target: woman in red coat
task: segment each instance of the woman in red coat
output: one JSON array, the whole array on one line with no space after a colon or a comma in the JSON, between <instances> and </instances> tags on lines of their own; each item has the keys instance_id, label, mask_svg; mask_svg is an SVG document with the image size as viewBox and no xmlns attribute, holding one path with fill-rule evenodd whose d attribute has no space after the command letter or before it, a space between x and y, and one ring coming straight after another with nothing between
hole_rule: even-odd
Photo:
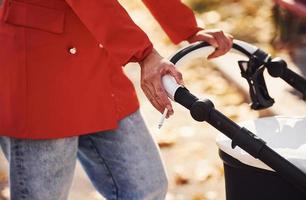
<instances>
[{"instance_id":1,"label":"woman in red coat","mask_svg":"<svg viewBox=\"0 0 306 200\"><path fill-rule=\"evenodd\" d=\"M139 62L141 67L141 80L143 90L155 108L162 112L167 107L170 115L174 112L161 84L161 76L168 73L174 76L178 82L182 82L180 73L176 71L173 65L159 55L144 32L134 24L126 12L116 0L4 0L0 10L0 123L1 145L10 163L11 199L48 200L66 199L71 182L76 158L78 156L95 187L108 199L163 199L167 189L167 182L157 149L144 124L138 110L139 105L132 84L122 71L122 66L130 62ZM143 0L152 13L175 44L185 40L192 42L202 40L210 43L217 48L211 57L222 55L230 49L232 42L232 37L217 30L203 30L197 26L194 16L190 10L178 0Z\"/></svg>"}]
</instances>

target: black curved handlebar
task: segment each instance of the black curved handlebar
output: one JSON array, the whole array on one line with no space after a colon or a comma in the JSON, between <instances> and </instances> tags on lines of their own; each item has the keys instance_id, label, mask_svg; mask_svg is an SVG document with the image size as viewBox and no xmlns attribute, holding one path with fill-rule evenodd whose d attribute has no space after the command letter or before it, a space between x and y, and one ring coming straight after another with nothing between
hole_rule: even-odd
<instances>
[{"instance_id":1,"label":"black curved handlebar","mask_svg":"<svg viewBox=\"0 0 306 200\"><path fill-rule=\"evenodd\" d=\"M297 90L302 93L304 101L306 98L306 79L291 70L287 67L287 63L283 60L279 58L272 59L270 55L265 52L257 47L245 42L237 40L234 40L232 49L242 54L248 58L248 60L242 61L238 61L241 72L242 77L246 79L249 85L249 91L252 103L251 108L256 110L268 108L274 104L274 99L271 98L267 89L265 79L263 74L265 69L267 69L270 75L274 77L278 77L282 79L290 85ZM201 42L199 43L192 44L178 51L175 55L170 58L170 61L175 64L179 62L183 58L192 52L198 50L203 49L211 46L205 42Z\"/></svg>"},{"instance_id":2,"label":"black curved handlebar","mask_svg":"<svg viewBox=\"0 0 306 200\"><path fill-rule=\"evenodd\" d=\"M306 194L306 174L294 165L267 146L265 142L247 129L241 127L214 108L213 103L208 99L201 101L186 88L182 87L178 87L174 94L174 100L189 110L194 119L201 122L205 121L220 131L232 140L232 147L238 146L240 147L254 157L259 159L278 173L286 180L297 187ZM279 65L284 63L271 59L269 55L261 50L253 46L246 43L242 43L236 41L234 44L233 49L237 50L247 56L251 60L245 65L240 65L242 72L242 74L248 81L253 83L253 85L249 83L250 87L254 87L254 81L257 81L256 85L258 88L253 90L253 96L252 101L256 100L260 105L258 106L268 106L272 103L266 105L262 104L265 101L271 100L267 92L262 71L263 67L267 67L270 74L275 77L279 77L285 80L295 88L302 92L305 92L305 79L285 67ZM179 51L169 60L175 64L182 58L191 52L209 46L207 43L198 43L187 47ZM258 95L263 99L257 100ZM282 69L280 74L280 69Z\"/></svg>"}]
</instances>

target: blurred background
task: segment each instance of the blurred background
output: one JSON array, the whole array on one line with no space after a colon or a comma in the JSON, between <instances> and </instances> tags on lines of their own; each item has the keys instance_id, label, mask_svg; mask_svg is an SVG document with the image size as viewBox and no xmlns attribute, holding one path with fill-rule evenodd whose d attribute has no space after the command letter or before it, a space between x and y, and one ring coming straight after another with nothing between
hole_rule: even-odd
<instances>
[{"instance_id":1,"label":"blurred background","mask_svg":"<svg viewBox=\"0 0 306 200\"><path fill-rule=\"evenodd\" d=\"M134 84L141 102L141 111L152 134L161 148L161 152L169 179L169 191L166 200L225 200L223 165L218 155L218 149L215 143L217 131L206 124L198 123L191 119L189 112L178 105L174 105L175 115L165 122L164 126L161 130L157 130L157 124L161 116L146 99L139 86L139 66L135 64L129 64L124 69ZM271 0L185 0L184 3L194 10L199 26L207 28L218 28L230 33L236 38L255 44L271 54L283 57L293 66L295 71L306 74L305 60L306 44L306 24L304 18L306 11L303 1L277 1L279 5ZM301 107L305 108L294 92L285 86L277 83L269 89L274 90L273 96L278 98L274 108L258 112L250 109L246 82L241 78L237 78L232 74L239 74L239 69L235 60L235 56L225 56L221 61L192 60L189 64L180 69L184 76L186 86L194 93L201 97L211 99L219 110L236 122L255 119L261 117L279 114L293 114L285 110L277 109L284 105L295 107L294 114L301 114ZM134 20L148 35L158 50L163 56L168 57L178 49L188 44L186 43L174 46L144 6L140 0L128 1L119 0L128 11ZM78 163L70 196L70 200L98 200L103 198L95 191ZM2 156L0 168L0 199L9 199L9 191L7 183L7 165Z\"/></svg>"}]
</instances>

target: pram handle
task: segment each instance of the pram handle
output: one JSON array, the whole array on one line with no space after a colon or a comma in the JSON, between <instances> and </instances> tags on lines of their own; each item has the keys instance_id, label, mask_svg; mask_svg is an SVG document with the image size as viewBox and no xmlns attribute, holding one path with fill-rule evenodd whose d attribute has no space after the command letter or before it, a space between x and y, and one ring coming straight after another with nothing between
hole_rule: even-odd
<instances>
[{"instance_id":1,"label":"pram handle","mask_svg":"<svg viewBox=\"0 0 306 200\"><path fill-rule=\"evenodd\" d=\"M285 179L306 193L306 174L294 165L266 145L266 143L248 130L238 125L230 119L214 108L213 103L209 100L200 101L197 97L190 93L188 89L176 83L173 77L167 75L162 78L164 86L170 98L188 109L194 119L201 122L205 121L207 122L224 134L232 140L232 147L239 146L254 157L259 159L280 174ZM169 60L177 66L179 66L185 60L188 54L193 54L187 57L202 57L211 53L214 49L206 43L197 43L191 45L188 47L181 50L173 56ZM235 40L232 51L236 51L249 57L259 50L257 47L241 41ZM264 59L267 63L270 58L268 55ZM282 75L284 79L288 76L288 71L285 71L286 76Z\"/></svg>"},{"instance_id":2,"label":"pram handle","mask_svg":"<svg viewBox=\"0 0 306 200\"><path fill-rule=\"evenodd\" d=\"M176 92L174 96L174 100L189 110L191 114L194 119L201 122L205 121L207 122L232 140L232 147L234 148L238 146L247 152L254 157L259 159L263 162L268 166L275 170L282 178L286 180L290 183L294 185L306 194L306 174L298 168L269 147L268 147L264 141L251 132L245 128L241 127L214 108L213 103L207 99L202 101L188 91L186 88L180 87Z\"/></svg>"},{"instance_id":3,"label":"pram handle","mask_svg":"<svg viewBox=\"0 0 306 200\"><path fill-rule=\"evenodd\" d=\"M281 77L284 80L293 87L302 93L304 101L305 99L306 101L306 80L304 79L288 68L287 67L284 71L284 72Z\"/></svg>"},{"instance_id":4,"label":"pram handle","mask_svg":"<svg viewBox=\"0 0 306 200\"><path fill-rule=\"evenodd\" d=\"M215 49L215 48L205 42L198 42L177 51L174 55L170 57L170 61L175 64L176 68L182 65L187 61L194 58L201 58L206 57L212 53ZM259 48L243 41L238 40L234 40L233 47L230 51L249 57L256 52ZM174 100L174 95L176 90L181 86L177 84L175 80L172 76L168 75L164 75L162 79L165 89L171 99Z\"/></svg>"},{"instance_id":5,"label":"pram handle","mask_svg":"<svg viewBox=\"0 0 306 200\"><path fill-rule=\"evenodd\" d=\"M241 71L242 77L246 78L248 82L250 90L250 96L252 101L251 108L257 110L267 108L273 105L274 101L269 95L263 74L266 67L271 76L275 77L279 77L303 94L303 99L306 100L306 79L294 72L288 68L286 62L278 58L272 59L271 56L262 50L255 46L240 40L234 40L231 52L237 53L245 56L250 61L238 61ZM199 42L190 45L176 52L169 60L178 67L182 65L187 61L193 58L201 58L206 57L214 51L214 48L205 42ZM173 101L175 92L181 86L177 84L173 77L169 75L165 75L162 79L164 87L170 97Z\"/></svg>"},{"instance_id":6,"label":"pram handle","mask_svg":"<svg viewBox=\"0 0 306 200\"><path fill-rule=\"evenodd\" d=\"M265 64L269 73L272 77L280 77L290 85L302 93L304 101L305 99L306 101L306 79L305 79L287 67L287 64L283 59L279 58L275 58Z\"/></svg>"}]
</instances>

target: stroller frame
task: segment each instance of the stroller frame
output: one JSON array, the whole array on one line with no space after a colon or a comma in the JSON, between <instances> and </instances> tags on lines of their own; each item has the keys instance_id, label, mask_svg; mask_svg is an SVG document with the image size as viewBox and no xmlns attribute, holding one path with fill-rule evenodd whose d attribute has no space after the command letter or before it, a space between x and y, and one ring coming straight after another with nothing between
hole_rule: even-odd
<instances>
[{"instance_id":1,"label":"stroller frame","mask_svg":"<svg viewBox=\"0 0 306 200\"><path fill-rule=\"evenodd\" d=\"M285 180L292 184L306 195L306 174L290 162L277 153L266 144L266 142L245 128L241 127L214 108L213 103L209 100L200 100L195 96L186 88L176 83L173 77L169 75L165 75L162 80L169 97L189 110L194 120L201 122L207 122L232 140L232 148L238 146L254 157L259 159L274 170ZM249 61L239 61L239 65L242 73L242 77L246 78L249 84L253 109L261 109L273 106L274 100L269 96L263 75L263 71L267 69L270 75L274 77L280 77L285 81L303 94L304 101L306 98L306 80L288 68L286 62L279 58L273 58L262 50L248 43L235 39L232 50L249 58ZM177 66L181 64L187 57L203 57L210 54L215 49L205 42L199 42L186 47L180 50L171 57L170 61Z\"/></svg>"}]
</instances>

